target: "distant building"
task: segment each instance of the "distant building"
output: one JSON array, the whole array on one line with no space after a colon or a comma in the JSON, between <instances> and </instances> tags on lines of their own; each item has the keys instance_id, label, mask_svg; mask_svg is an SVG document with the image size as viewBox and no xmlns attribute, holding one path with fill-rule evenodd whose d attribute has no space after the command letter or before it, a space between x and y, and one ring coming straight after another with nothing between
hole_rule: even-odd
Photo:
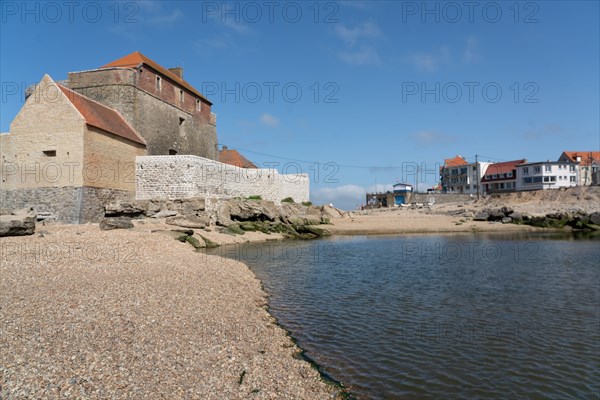
<instances>
[{"instance_id":1,"label":"distant building","mask_svg":"<svg viewBox=\"0 0 600 400\"><path fill-rule=\"evenodd\" d=\"M237 151L235 150L230 150L227 146L223 146L219 153L219 162L242 168L247 168L254 169L259 168L255 164L246 158Z\"/></svg>"},{"instance_id":2,"label":"distant building","mask_svg":"<svg viewBox=\"0 0 600 400\"><path fill-rule=\"evenodd\" d=\"M447 193L474 194L481 193L480 182L491 162L486 162L468 163L462 156L458 155L456 157L444 160L444 164L440 169L440 180L442 188L442 192Z\"/></svg>"},{"instance_id":3,"label":"distant building","mask_svg":"<svg viewBox=\"0 0 600 400\"><path fill-rule=\"evenodd\" d=\"M516 160L491 164L487 167L486 171L481 180L481 184L484 192L489 193L511 192L516 191L517 173L516 174L517 165L528 162L525 158L520 160Z\"/></svg>"},{"instance_id":4,"label":"distant building","mask_svg":"<svg viewBox=\"0 0 600 400\"><path fill-rule=\"evenodd\" d=\"M517 170L516 191L538 190L555 189L557 188L577 186L579 181L579 166L577 162L567 161L547 161L543 162L524 163L516 166Z\"/></svg>"},{"instance_id":5,"label":"distant building","mask_svg":"<svg viewBox=\"0 0 600 400\"><path fill-rule=\"evenodd\" d=\"M413 192L413 187L411 184L403 183L397 183L393 185L394 203L396 205L405 204L409 195Z\"/></svg>"},{"instance_id":6,"label":"distant building","mask_svg":"<svg viewBox=\"0 0 600 400\"><path fill-rule=\"evenodd\" d=\"M582 186L586 186L594 184L594 175L597 175L600 170L600 152L588 151L564 151L559 158L558 161L565 162L569 161L579 163L579 180L578 185Z\"/></svg>"}]
</instances>

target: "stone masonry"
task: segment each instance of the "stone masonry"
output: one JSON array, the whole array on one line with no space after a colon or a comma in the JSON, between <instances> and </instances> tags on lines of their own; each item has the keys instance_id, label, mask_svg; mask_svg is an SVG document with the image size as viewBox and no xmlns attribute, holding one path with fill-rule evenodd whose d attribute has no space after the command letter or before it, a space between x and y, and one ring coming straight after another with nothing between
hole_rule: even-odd
<instances>
[{"instance_id":1,"label":"stone masonry","mask_svg":"<svg viewBox=\"0 0 600 400\"><path fill-rule=\"evenodd\" d=\"M265 200L270 200L278 203L283 199L290 197L296 202L304 202L309 200L309 178L307 174L281 174L275 169L249 169L241 168L200 157L188 155L184 156L140 156L136 158L136 198L140 200L163 199L182 199L194 197L221 198L245 197L259 195Z\"/></svg>"}]
</instances>

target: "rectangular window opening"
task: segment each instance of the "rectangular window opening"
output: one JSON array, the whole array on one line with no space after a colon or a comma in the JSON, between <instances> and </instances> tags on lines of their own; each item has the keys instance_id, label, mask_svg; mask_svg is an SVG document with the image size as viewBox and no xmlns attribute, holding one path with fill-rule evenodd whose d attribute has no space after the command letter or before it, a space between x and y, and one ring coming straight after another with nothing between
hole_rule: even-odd
<instances>
[{"instance_id":1,"label":"rectangular window opening","mask_svg":"<svg viewBox=\"0 0 600 400\"><path fill-rule=\"evenodd\" d=\"M43 151L43 154L48 157L56 157L56 150L45 150L47 151Z\"/></svg>"}]
</instances>

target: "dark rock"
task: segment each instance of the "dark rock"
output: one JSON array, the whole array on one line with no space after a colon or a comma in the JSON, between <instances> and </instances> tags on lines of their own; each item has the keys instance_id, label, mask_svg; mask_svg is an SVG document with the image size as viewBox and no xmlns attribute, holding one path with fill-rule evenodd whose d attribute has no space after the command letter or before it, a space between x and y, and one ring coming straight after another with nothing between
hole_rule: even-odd
<instances>
[{"instance_id":1,"label":"dark rock","mask_svg":"<svg viewBox=\"0 0 600 400\"><path fill-rule=\"evenodd\" d=\"M99 226L101 230L124 229L129 229L134 227L134 226L130 218L124 217L105 217L100 221Z\"/></svg>"},{"instance_id":2,"label":"dark rock","mask_svg":"<svg viewBox=\"0 0 600 400\"><path fill-rule=\"evenodd\" d=\"M488 221L501 221L505 216L504 212L499 209L495 210L493 210L489 212Z\"/></svg>"},{"instance_id":3,"label":"dark rock","mask_svg":"<svg viewBox=\"0 0 600 400\"><path fill-rule=\"evenodd\" d=\"M589 219L590 223L596 225L600 225L600 212L593 212L595 213L590 214Z\"/></svg>"},{"instance_id":4,"label":"dark rock","mask_svg":"<svg viewBox=\"0 0 600 400\"><path fill-rule=\"evenodd\" d=\"M487 221L489 216L488 212L484 211L483 211L474 215L473 220L476 221Z\"/></svg>"},{"instance_id":5,"label":"dark rock","mask_svg":"<svg viewBox=\"0 0 600 400\"><path fill-rule=\"evenodd\" d=\"M509 217L515 222L521 222L523 219L523 215L517 212L512 212L514 213L509 214Z\"/></svg>"},{"instance_id":6,"label":"dark rock","mask_svg":"<svg viewBox=\"0 0 600 400\"><path fill-rule=\"evenodd\" d=\"M514 212L515 211L511 208L505 206L500 208L500 212L501 212L506 216L508 216Z\"/></svg>"},{"instance_id":7,"label":"dark rock","mask_svg":"<svg viewBox=\"0 0 600 400\"><path fill-rule=\"evenodd\" d=\"M110 217L115 217L124 216L132 218L139 217L144 215L148 206L148 203L144 201L138 201L135 200L131 201L119 201L105 205L105 216Z\"/></svg>"},{"instance_id":8,"label":"dark rock","mask_svg":"<svg viewBox=\"0 0 600 400\"><path fill-rule=\"evenodd\" d=\"M0 215L0 237L11 236L18 236L31 235L35 233L36 215L32 208L28 209L16 210L9 213L5 210L6 214Z\"/></svg>"},{"instance_id":9,"label":"dark rock","mask_svg":"<svg viewBox=\"0 0 600 400\"><path fill-rule=\"evenodd\" d=\"M329 236L330 232L318 227L310 225L303 225L301 226L296 226L295 229L298 233L303 234L310 234L314 235L318 237L325 236Z\"/></svg>"}]
</instances>

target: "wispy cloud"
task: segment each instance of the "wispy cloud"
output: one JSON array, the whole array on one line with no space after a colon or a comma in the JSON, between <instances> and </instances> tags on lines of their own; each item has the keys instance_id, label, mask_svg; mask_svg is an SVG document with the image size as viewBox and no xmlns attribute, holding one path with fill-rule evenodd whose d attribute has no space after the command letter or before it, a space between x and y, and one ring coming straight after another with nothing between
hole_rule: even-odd
<instances>
[{"instance_id":1,"label":"wispy cloud","mask_svg":"<svg viewBox=\"0 0 600 400\"><path fill-rule=\"evenodd\" d=\"M429 72L436 72L441 66L451 62L452 58L449 48L446 45L436 50L429 52L422 52L414 53L408 56L408 60L418 71Z\"/></svg>"},{"instance_id":2,"label":"wispy cloud","mask_svg":"<svg viewBox=\"0 0 600 400\"><path fill-rule=\"evenodd\" d=\"M478 41L475 37L471 37L467 39L465 48L463 52L463 61L468 64L474 63L480 61L481 57L478 51Z\"/></svg>"},{"instance_id":3,"label":"wispy cloud","mask_svg":"<svg viewBox=\"0 0 600 400\"><path fill-rule=\"evenodd\" d=\"M475 37L469 37L465 42L461 50L456 48L452 49L449 46L445 45L430 51L416 52L409 54L406 58L407 62L413 65L417 71L430 73L438 71L441 67L454 66L462 64L473 64L479 62L482 58L479 52L479 40Z\"/></svg>"},{"instance_id":4,"label":"wispy cloud","mask_svg":"<svg viewBox=\"0 0 600 400\"><path fill-rule=\"evenodd\" d=\"M434 131L419 131L411 135L411 139L416 143L422 146L426 146L445 145L453 142L456 138L450 134Z\"/></svg>"},{"instance_id":5,"label":"wispy cloud","mask_svg":"<svg viewBox=\"0 0 600 400\"><path fill-rule=\"evenodd\" d=\"M338 52L338 59L347 64L359 66L366 65L381 65L381 59L376 47L369 41L383 37L382 31L376 23L372 21L366 21L360 25L352 27L341 24L336 25L334 31L335 35L344 42L345 49Z\"/></svg>"},{"instance_id":6,"label":"wispy cloud","mask_svg":"<svg viewBox=\"0 0 600 400\"><path fill-rule=\"evenodd\" d=\"M176 9L169 13L160 13L159 15L149 16L145 21L150 25L171 25L178 21L182 18L184 14L180 10Z\"/></svg>"},{"instance_id":7,"label":"wispy cloud","mask_svg":"<svg viewBox=\"0 0 600 400\"><path fill-rule=\"evenodd\" d=\"M227 33L222 33L224 34L214 35L198 39L194 42L194 46L201 50L204 50L208 48L217 49L222 49L227 48L232 46L234 42L231 34Z\"/></svg>"},{"instance_id":8,"label":"wispy cloud","mask_svg":"<svg viewBox=\"0 0 600 400\"><path fill-rule=\"evenodd\" d=\"M267 126L272 127L278 127L280 123L279 119L273 115L268 113L262 113L259 118L262 123Z\"/></svg>"},{"instance_id":9,"label":"wispy cloud","mask_svg":"<svg viewBox=\"0 0 600 400\"><path fill-rule=\"evenodd\" d=\"M335 32L337 36L343 40L348 46L352 46L356 45L359 40L366 38L375 38L380 37L382 33L379 27L372 21L368 21L357 27L350 28L342 24L337 24L335 28Z\"/></svg>"},{"instance_id":10,"label":"wispy cloud","mask_svg":"<svg viewBox=\"0 0 600 400\"><path fill-rule=\"evenodd\" d=\"M348 64L355 65L381 65L381 60L377 51L375 47L371 46L361 46L359 49L342 51L338 54L340 60Z\"/></svg>"},{"instance_id":11,"label":"wispy cloud","mask_svg":"<svg viewBox=\"0 0 600 400\"><path fill-rule=\"evenodd\" d=\"M526 140L537 140L541 138L546 138L550 136L557 136L565 133L566 132L563 126L559 123L548 123L538 128L535 126L522 133L522 138Z\"/></svg>"}]
</instances>

